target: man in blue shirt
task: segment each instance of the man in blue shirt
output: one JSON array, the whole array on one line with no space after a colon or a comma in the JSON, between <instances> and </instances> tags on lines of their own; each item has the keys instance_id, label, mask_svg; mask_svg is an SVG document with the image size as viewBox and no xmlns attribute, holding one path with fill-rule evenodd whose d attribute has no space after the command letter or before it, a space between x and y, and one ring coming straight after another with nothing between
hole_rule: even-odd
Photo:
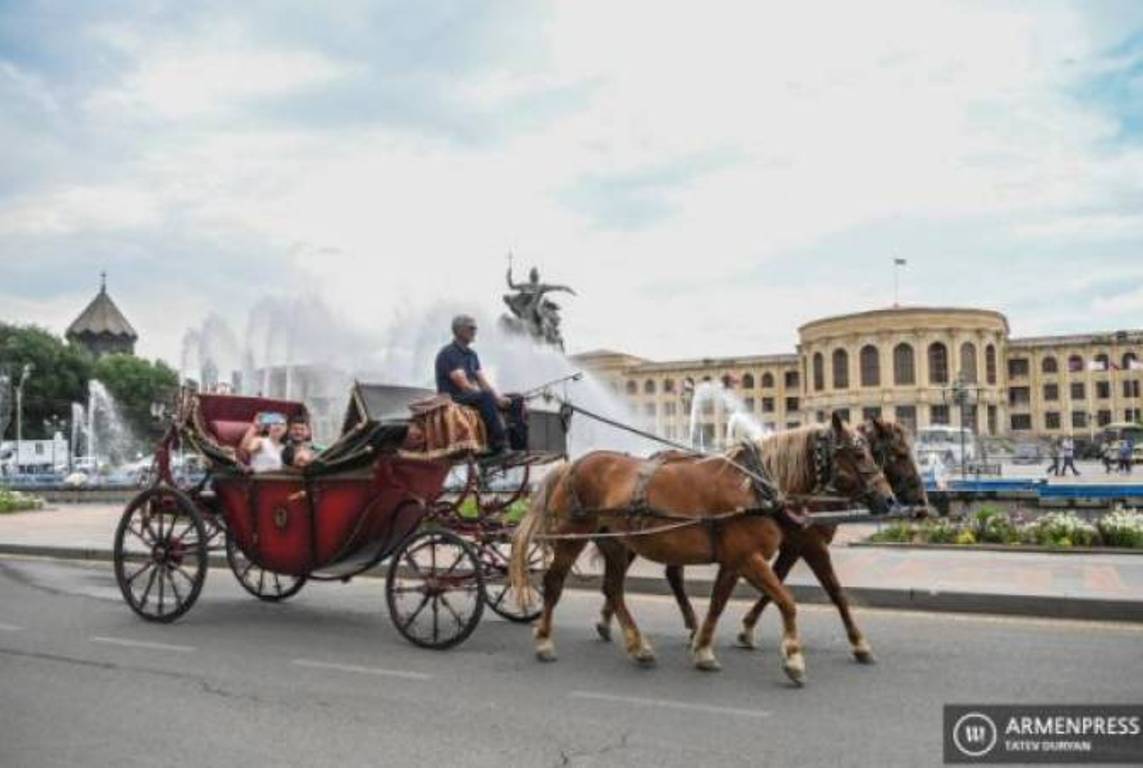
<instances>
[{"instance_id":1,"label":"man in blue shirt","mask_svg":"<svg viewBox=\"0 0 1143 768\"><path fill-rule=\"evenodd\" d=\"M435 360L437 392L449 394L455 402L475 408L479 411L485 425L491 454L498 455L506 452L510 439L514 449L525 449L527 441L522 397L517 396L509 397L498 394L483 374L477 354L471 347L477 328L473 317L466 315L459 315L452 320L453 341L441 349ZM507 432L500 411L508 414L509 428Z\"/></svg>"}]
</instances>

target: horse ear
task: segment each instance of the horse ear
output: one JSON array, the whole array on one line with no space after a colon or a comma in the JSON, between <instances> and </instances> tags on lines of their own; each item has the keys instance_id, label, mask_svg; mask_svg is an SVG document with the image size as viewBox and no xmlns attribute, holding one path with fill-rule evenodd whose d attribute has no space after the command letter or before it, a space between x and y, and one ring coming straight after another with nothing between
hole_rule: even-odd
<instances>
[{"instance_id":1,"label":"horse ear","mask_svg":"<svg viewBox=\"0 0 1143 768\"><path fill-rule=\"evenodd\" d=\"M834 431L840 435L845 432L845 425L840 413L838 410L834 410L831 415L831 424Z\"/></svg>"}]
</instances>

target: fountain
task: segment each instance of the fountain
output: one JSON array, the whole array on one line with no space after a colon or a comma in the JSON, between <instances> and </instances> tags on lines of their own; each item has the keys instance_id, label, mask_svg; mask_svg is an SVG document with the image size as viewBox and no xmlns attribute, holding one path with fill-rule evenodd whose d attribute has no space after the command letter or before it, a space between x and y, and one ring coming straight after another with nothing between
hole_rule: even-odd
<instances>
[{"instance_id":1,"label":"fountain","mask_svg":"<svg viewBox=\"0 0 1143 768\"><path fill-rule=\"evenodd\" d=\"M124 463L132 457L138 442L131 433L122 416L117 403L101 381L93 379L88 382L88 399L86 407L79 403L71 403L72 430L71 435L72 449L79 467L93 470Z\"/></svg>"},{"instance_id":2,"label":"fountain","mask_svg":"<svg viewBox=\"0 0 1143 768\"><path fill-rule=\"evenodd\" d=\"M760 439L769 433L746 408L742 400L721 382L703 381L694 388L689 417L688 440L698 450L708 450L724 445L728 445L740 439ZM718 424L725 416L725 435L723 440L719 440L716 431L709 440L703 428L703 415L713 416L713 421Z\"/></svg>"}]
</instances>

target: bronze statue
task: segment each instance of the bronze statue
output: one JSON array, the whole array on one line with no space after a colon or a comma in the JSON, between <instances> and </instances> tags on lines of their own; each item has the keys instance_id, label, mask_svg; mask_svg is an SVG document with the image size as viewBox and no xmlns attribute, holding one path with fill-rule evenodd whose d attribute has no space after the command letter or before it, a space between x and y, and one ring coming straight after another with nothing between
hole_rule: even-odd
<instances>
[{"instance_id":1,"label":"bronze statue","mask_svg":"<svg viewBox=\"0 0 1143 768\"><path fill-rule=\"evenodd\" d=\"M504 294L503 299L512 313L513 317L503 316L502 323L507 327L519 332L525 332L538 342L549 344L563 350L564 344L560 330L559 305L547 298L546 294L554 292L565 292L576 295L574 290L567 286L547 284L540 282L538 269L534 267L530 270L528 282L517 283L513 280L512 267L512 257L509 253L509 264L507 274L507 286L516 293Z\"/></svg>"}]
</instances>

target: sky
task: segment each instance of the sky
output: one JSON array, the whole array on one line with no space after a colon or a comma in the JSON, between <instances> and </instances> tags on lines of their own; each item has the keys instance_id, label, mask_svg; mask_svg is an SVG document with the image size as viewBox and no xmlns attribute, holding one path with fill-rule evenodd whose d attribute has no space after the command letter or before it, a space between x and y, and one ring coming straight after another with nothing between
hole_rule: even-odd
<instances>
[{"instance_id":1,"label":"sky","mask_svg":"<svg viewBox=\"0 0 1143 768\"><path fill-rule=\"evenodd\" d=\"M900 303L986 307L1007 313L1014 336L1143 327L1143 2L933 3L417 2L27 2L0 2L0 321L38 324L60 333L94 294L105 269L111 294L142 336L137 352L177 362L183 334L214 316L241 330L268 300L321 306L322 332L368 343L427 308L445 305L498 313L510 251L520 276L534 264L545 281L574 286L577 296L560 296L569 351L610 348L654 359L793 352L798 324L823 316L892 304L894 258L901 258Z\"/></svg>"}]
</instances>

